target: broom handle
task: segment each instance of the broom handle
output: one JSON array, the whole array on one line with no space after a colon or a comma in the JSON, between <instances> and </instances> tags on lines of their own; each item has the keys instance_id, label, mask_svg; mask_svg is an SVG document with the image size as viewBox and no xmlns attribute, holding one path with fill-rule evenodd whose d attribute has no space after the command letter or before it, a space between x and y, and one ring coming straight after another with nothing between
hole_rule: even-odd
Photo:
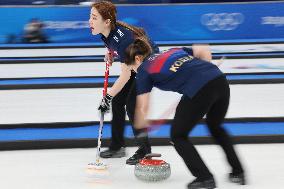
<instances>
[{"instance_id":1,"label":"broom handle","mask_svg":"<svg viewBox=\"0 0 284 189\"><path fill-rule=\"evenodd\" d=\"M101 113L100 121L99 132L98 141L97 152L96 161L99 162L101 146L101 142L103 127L104 117L104 113ZM109 72L109 63L108 61L104 62L106 63L104 82L103 95L103 97L105 97L107 93L108 82Z\"/></svg>"}]
</instances>

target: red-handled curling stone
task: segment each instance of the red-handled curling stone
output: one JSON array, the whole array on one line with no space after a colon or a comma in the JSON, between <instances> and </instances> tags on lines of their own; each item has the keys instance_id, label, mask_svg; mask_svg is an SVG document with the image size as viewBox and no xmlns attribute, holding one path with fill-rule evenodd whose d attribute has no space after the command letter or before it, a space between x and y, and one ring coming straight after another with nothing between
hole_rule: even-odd
<instances>
[{"instance_id":1,"label":"red-handled curling stone","mask_svg":"<svg viewBox=\"0 0 284 189\"><path fill-rule=\"evenodd\" d=\"M134 173L137 178L141 180L148 181L152 181L152 182L164 180L170 177L171 171L170 164L164 161L165 160L156 159L152 159L152 157L161 157L161 154L157 154L151 153L153 154L147 154L144 159L140 160L140 162L139 163L135 165L135 168Z\"/></svg>"}]
</instances>

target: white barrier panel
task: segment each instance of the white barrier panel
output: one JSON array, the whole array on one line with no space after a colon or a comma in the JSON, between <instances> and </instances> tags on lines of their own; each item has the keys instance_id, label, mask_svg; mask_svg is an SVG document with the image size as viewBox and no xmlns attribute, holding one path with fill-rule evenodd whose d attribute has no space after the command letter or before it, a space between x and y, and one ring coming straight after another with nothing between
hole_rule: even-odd
<instances>
[{"instance_id":1,"label":"white barrier panel","mask_svg":"<svg viewBox=\"0 0 284 189\"><path fill-rule=\"evenodd\" d=\"M105 68L105 62L85 62L75 63L69 62L71 63L46 63L24 64L0 64L0 78L16 78L51 77L72 77L93 76L104 76ZM114 63L110 68L110 75L120 75L120 63Z\"/></svg>"},{"instance_id":2,"label":"white barrier panel","mask_svg":"<svg viewBox=\"0 0 284 189\"><path fill-rule=\"evenodd\" d=\"M92 76L104 76L105 64L104 62L82 62L78 63L71 62L67 63L45 63L23 64L0 64L0 78L22 78L45 77L69 77ZM275 73L280 72L284 72L284 58L269 58L265 59L225 59L221 65L220 64L220 69L225 73L246 73L273 72ZM116 76L120 74L120 62L115 62L110 68L110 76ZM214 60L213 62L217 62L219 60Z\"/></svg>"},{"instance_id":3,"label":"white barrier panel","mask_svg":"<svg viewBox=\"0 0 284 189\"><path fill-rule=\"evenodd\" d=\"M85 88L83 89L58 89L24 90L2 90L0 94L0 124L34 123L70 122L100 121L97 109L102 95L102 89L97 88L93 89ZM227 116L227 118L258 117L284 117L284 113L283 109L284 105L284 84L250 84L248 85L231 85L231 102ZM152 97L150 115L150 119L162 119L160 118L172 119L174 111L172 109L172 114L165 117L161 117L162 114L169 109L172 104L178 101L180 95L175 93L161 91L156 89L154 89ZM110 114L105 117L108 122L112 116Z\"/></svg>"},{"instance_id":4,"label":"white barrier panel","mask_svg":"<svg viewBox=\"0 0 284 189\"><path fill-rule=\"evenodd\" d=\"M95 47L89 47L87 48L69 48L47 49L11 49L7 50L3 49L1 50L0 48L0 57L53 57L60 56L58 57L71 56L87 56L100 55L104 55L106 51L106 48L102 47L101 48ZM211 49L213 53L227 53L252 52L250 53L257 52L266 52L283 51L284 49L284 44L247 44L245 45L210 45L210 49ZM175 47L182 47L180 46L175 46L171 45L173 46L164 46L159 49L164 50ZM187 45L182 45L185 46ZM189 47L191 46L186 46Z\"/></svg>"}]
</instances>

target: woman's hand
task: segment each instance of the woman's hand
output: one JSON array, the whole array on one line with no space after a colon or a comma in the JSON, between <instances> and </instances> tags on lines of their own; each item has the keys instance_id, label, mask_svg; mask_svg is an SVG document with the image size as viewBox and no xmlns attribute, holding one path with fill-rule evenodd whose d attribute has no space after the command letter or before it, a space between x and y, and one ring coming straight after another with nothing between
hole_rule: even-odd
<instances>
[{"instance_id":1,"label":"woman's hand","mask_svg":"<svg viewBox=\"0 0 284 189\"><path fill-rule=\"evenodd\" d=\"M107 52L104 58L104 61L107 62L108 62L109 66L112 66L114 58L113 57L112 53L111 52Z\"/></svg>"},{"instance_id":2,"label":"woman's hand","mask_svg":"<svg viewBox=\"0 0 284 189\"><path fill-rule=\"evenodd\" d=\"M205 44L193 44L192 47L193 52L193 56L200 59L210 62L212 61L212 55L209 45Z\"/></svg>"}]
</instances>

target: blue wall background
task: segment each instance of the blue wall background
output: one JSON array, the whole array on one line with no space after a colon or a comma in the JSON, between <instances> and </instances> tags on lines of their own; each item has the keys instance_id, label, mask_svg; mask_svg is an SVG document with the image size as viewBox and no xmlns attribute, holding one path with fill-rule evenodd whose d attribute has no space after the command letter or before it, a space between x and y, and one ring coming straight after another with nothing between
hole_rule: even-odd
<instances>
[{"instance_id":1,"label":"blue wall background","mask_svg":"<svg viewBox=\"0 0 284 189\"><path fill-rule=\"evenodd\" d=\"M136 5L128 6L118 5L118 19L134 25L144 27L148 33L156 42L161 43L176 42L178 43L195 41L202 42L213 42L266 41L284 41L284 2L276 2L272 3L259 3L237 4L202 4L198 5L194 4L182 5ZM26 23L33 18L37 18L46 24L44 31L52 43L91 43L100 42L99 38L91 35L88 23L90 8L86 7L19 7L15 8L9 7L0 7L0 43L7 43L8 39L14 38L13 43L21 43L21 38L23 34L23 29Z\"/></svg>"}]
</instances>

